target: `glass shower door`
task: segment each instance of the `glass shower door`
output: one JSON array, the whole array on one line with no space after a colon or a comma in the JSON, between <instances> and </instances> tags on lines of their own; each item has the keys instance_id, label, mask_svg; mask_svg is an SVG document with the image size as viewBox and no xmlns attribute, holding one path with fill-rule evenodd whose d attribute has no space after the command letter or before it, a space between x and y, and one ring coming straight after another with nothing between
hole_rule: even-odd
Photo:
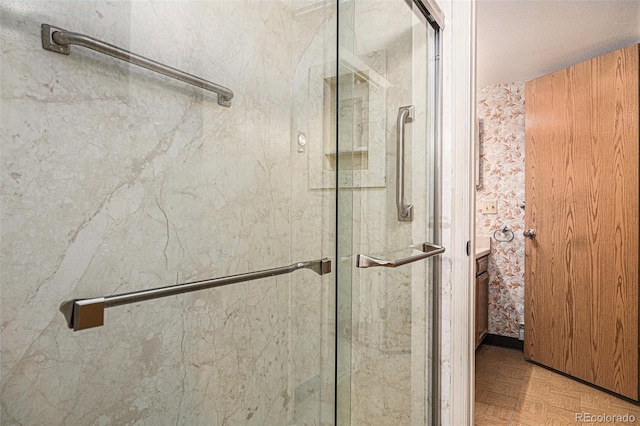
<instances>
[{"instance_id":1,"label":"glass shower door","mask_svg":"<svg viewBox=\"0 0 640 426\"><path fill-rule=\"evenodd\" d=\"M342 190L350 195L339 200L339 221L352 222L351 239L337 249L349 261L350 276L339 281L338 298L338 372L350 372L338 376L338 423L357 425L408 424L423 425L432 423L434 310L434 271L439 253L443 251L437 244L437 151L436 147L437 87L437 31L426 18L421 8L403 1L381 1L355 2L349 16L350 22L343 22L341 28L352 28L352 32L342 38L341 67L352 72L350 84L345 84L338 104L341 147Z\"/></svg>"},{"instance_id":2,"label":"glass shower door","mask_svg":"<svg viewBox=\"0 0 640 426\"><path fill-rule=\"evenodd\" d=\"M323 104L323 76L336 75L336 6L334 1L226 0L158 1L154 0L10 0L0 2L0 212L1 378L0 423L44 425L330 425L334 419L334 272L319 274L305 267L307 261L335 257L336 190L329 166L325 175L310 172L317 164L314 150L322 141L323 122L315 107ZM158 298L153 289L220 278L228 285ZM135 66L123 49L167 66ZM65 318L58 309L65 300L81 304L77 315ZM137 292L152 292L150 300L129 297ZM336 139L326 131L327 154ZM217 95L215 85L230 89Z\"/></svg>"}]
</instances>

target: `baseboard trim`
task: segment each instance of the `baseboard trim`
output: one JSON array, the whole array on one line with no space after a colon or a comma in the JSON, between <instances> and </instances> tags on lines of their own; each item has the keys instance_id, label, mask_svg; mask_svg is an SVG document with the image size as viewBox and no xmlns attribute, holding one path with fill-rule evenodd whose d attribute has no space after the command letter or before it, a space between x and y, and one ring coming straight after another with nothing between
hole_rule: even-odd
<instances>
[{"instance_id":1,"label":"baseboard trim","mask_svg":"<svg viewBox=\"0 0 640 426\"><path fill-rule=\"evenodd\" d=\"M524 342L514 337L503 336L494 334L487 334L485 338L483 339L482 344L509 348L516 349L523 351L524 346Z\"/></svg>"},{"instance_id":2,"label":"baseboard trim","mask_svg":"<svg viewBox=\"0 0 640 426\"><path fill-rule=\"evenodd\" d=\"M558 374L573 380L584 384L601 391L609 394L617 398L624 400L637 406L640 406L640 402L626 396L616 393L615 392L592 383L570 375L562 371L557 370L545 365L529 359L526 359L527 362L534 364L540 367Z\"/></svg>"}]
</instances>

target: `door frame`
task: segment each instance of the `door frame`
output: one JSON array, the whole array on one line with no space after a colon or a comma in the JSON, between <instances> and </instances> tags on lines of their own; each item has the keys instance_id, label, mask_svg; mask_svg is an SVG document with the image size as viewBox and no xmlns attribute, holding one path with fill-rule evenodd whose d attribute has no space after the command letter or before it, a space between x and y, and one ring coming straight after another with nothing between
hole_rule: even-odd
<instances>
[{"instance_id":1,"label":"door frame","mask_svg":"<svg viewBox=\"0 0 640 426\"><path fill-rule=\"evenodd\" d=\"M445 22L439 22L438 50L440 55L438 74L440 92L437 96L440 110L438 128L441 133L437 136L440 162L437 187L441 192L435 197L441 205L436 206L440 219L434 238L448 249L442 256L435 284L434 346L433 356L436 361L433 372L435 395L439 396L439 401L433 403L433 420L436 425L473 425L475 376L475 276L474 272L475 258L471 254L475 245L475 177L476 65L476 0L420 0L430 12Z\"/></svg>"},{"instance_id":2,"label":"door frame","mask_svg":"<svg viewBox=\"0 0 640 426\"><path fill-rule=\"evenodd\" d=\"M441 207L442 243L447 249L442 259L440 299L440 421L435 424L450 425L473 425L474 378L475 374L474 327L474 305L475 295L473 267L474 257L467 254L467 244L474 248L475 242L474 124L475 120L476 0L435 0L445 14L445 28L442 32L442 137L442 202Z\"/></svg>"}]
</instances>

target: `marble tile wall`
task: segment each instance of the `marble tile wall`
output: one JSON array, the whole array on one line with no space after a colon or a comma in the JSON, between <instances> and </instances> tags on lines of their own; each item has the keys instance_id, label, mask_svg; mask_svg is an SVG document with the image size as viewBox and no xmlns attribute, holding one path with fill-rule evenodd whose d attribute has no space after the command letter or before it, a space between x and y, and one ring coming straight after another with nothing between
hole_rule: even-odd
<instances>
[{"instance_id":1,"label":"marble tile wall","mask_svg":"<svg viewBox=\"0 0 640 426\"><path fill-rule=\"evenodd\" d=\"M291 168L292 207L291 218L291 255L301 259L315 259L335 255L336 216L335 179L320 177L320 188L315 188L312 182L317 182L311 174L310 166L315 160L310 145L323 140L331 129L317 128L314 123L323 118L310 106L323 103L323 92L314 90L324 82L313 79L318 68L334 74L337 65L335 56L337 17L337 6L336 2L300 1L292 1L292 31L294 38L292 45L292 67ZM291 294L292 357L290 365L294 399L294 409L292 423L297 425L334 424L335 386L335 289L333 273L329 278L322 281L313 276L307 276L305 280L296 281ZM301 133L306 137L307 144L301 148L297 139Z\"/></svg>"},{"instance_id":2,"label":"marble tile wall","mask_svg":"<svg viewBox=\"0 0 640 426\"><path fill-rule=\"evenodd\" d=\"M491 252L488 271L490 276L489 291L489 333L511 337L518 337L518 322L523 320L524 300L524 238L522 234L524 226L524 210L520 205L525 195L525 180L524 147L525 137L524 82L518 82L481 88L477 94L477 117L484 120L484 136L481 147L482 185L476 193L476 231L478 235L491 236ZM498 242L494 237L494 231L505 225L516 234L511 242ZM498 214L483 214L481 208L482 200L498 200ZM503 239L510 236L497 232L498 238Z\"/></svg>"},{"instance_id":3,"label":"marble tile wall","mask_svg":"<svg viewBox=\"0 0 640 426\"><path fill-rule=\"evenodd\" d=\"M99 296L251 271L332 255L335 197L330 191L311 193L295 153L292 119L297 100L292 99L293 81L304 71L304 49L291 46L304 28L307 41L319 37L306 62L330 62L318 44L330 39L331 13L324 11L307 22L295 22L290 1L181 2L41 1L8 1L0 4L1 94L1 210L0 214L2 357L1 417L5 424L244 424L294 424L296 415L307 415L306 425L320 423L318 390L330 388L326 374L332 374L330 349L322 337L330 335L324 318L332 311L331 275L320 278L309 271L106 310L105 327L74 333L66 328L58 308L65 299ZM39 36L41 22L86 33L231 88L236 94L231 108L218 106L216 96L76 46L69 57L42 50ZM317 395L301 398L300 391Z\"/></svg>"}]
</instances>

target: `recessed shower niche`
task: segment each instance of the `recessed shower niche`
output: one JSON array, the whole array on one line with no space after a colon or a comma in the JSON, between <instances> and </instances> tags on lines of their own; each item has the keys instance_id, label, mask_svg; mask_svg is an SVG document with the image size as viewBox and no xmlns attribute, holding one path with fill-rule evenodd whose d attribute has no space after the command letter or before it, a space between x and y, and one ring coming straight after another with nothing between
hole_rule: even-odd
<instances>
[{"instance_id":1,"label":"recessed shower niche","mask_svg":"<svg viewBox=\"0 0 640 426\"><path fill-rule=\"evenodd\" d=\"M386 182L385 165L385 147L386 121L379 118L385 116L386 106L386 90L390 85L386 78L386 51L380 50L357 56L345 53L346 60L341 64L339 77L335 75L335 64L324 64L310 68L309 100L322 100L322 104L315 102L311 107L311 116L309 139L309 180L311 188L335 187L335 173L338 160L343 169L353 170L352 183L340 182L340 186L367 187L384 187ZM351 143L340 143L341 150L336 152L336 136L342 141L350 140ZM337 115L341 126L336 130L336 115Z\"/></svg>"}]
</instances>

